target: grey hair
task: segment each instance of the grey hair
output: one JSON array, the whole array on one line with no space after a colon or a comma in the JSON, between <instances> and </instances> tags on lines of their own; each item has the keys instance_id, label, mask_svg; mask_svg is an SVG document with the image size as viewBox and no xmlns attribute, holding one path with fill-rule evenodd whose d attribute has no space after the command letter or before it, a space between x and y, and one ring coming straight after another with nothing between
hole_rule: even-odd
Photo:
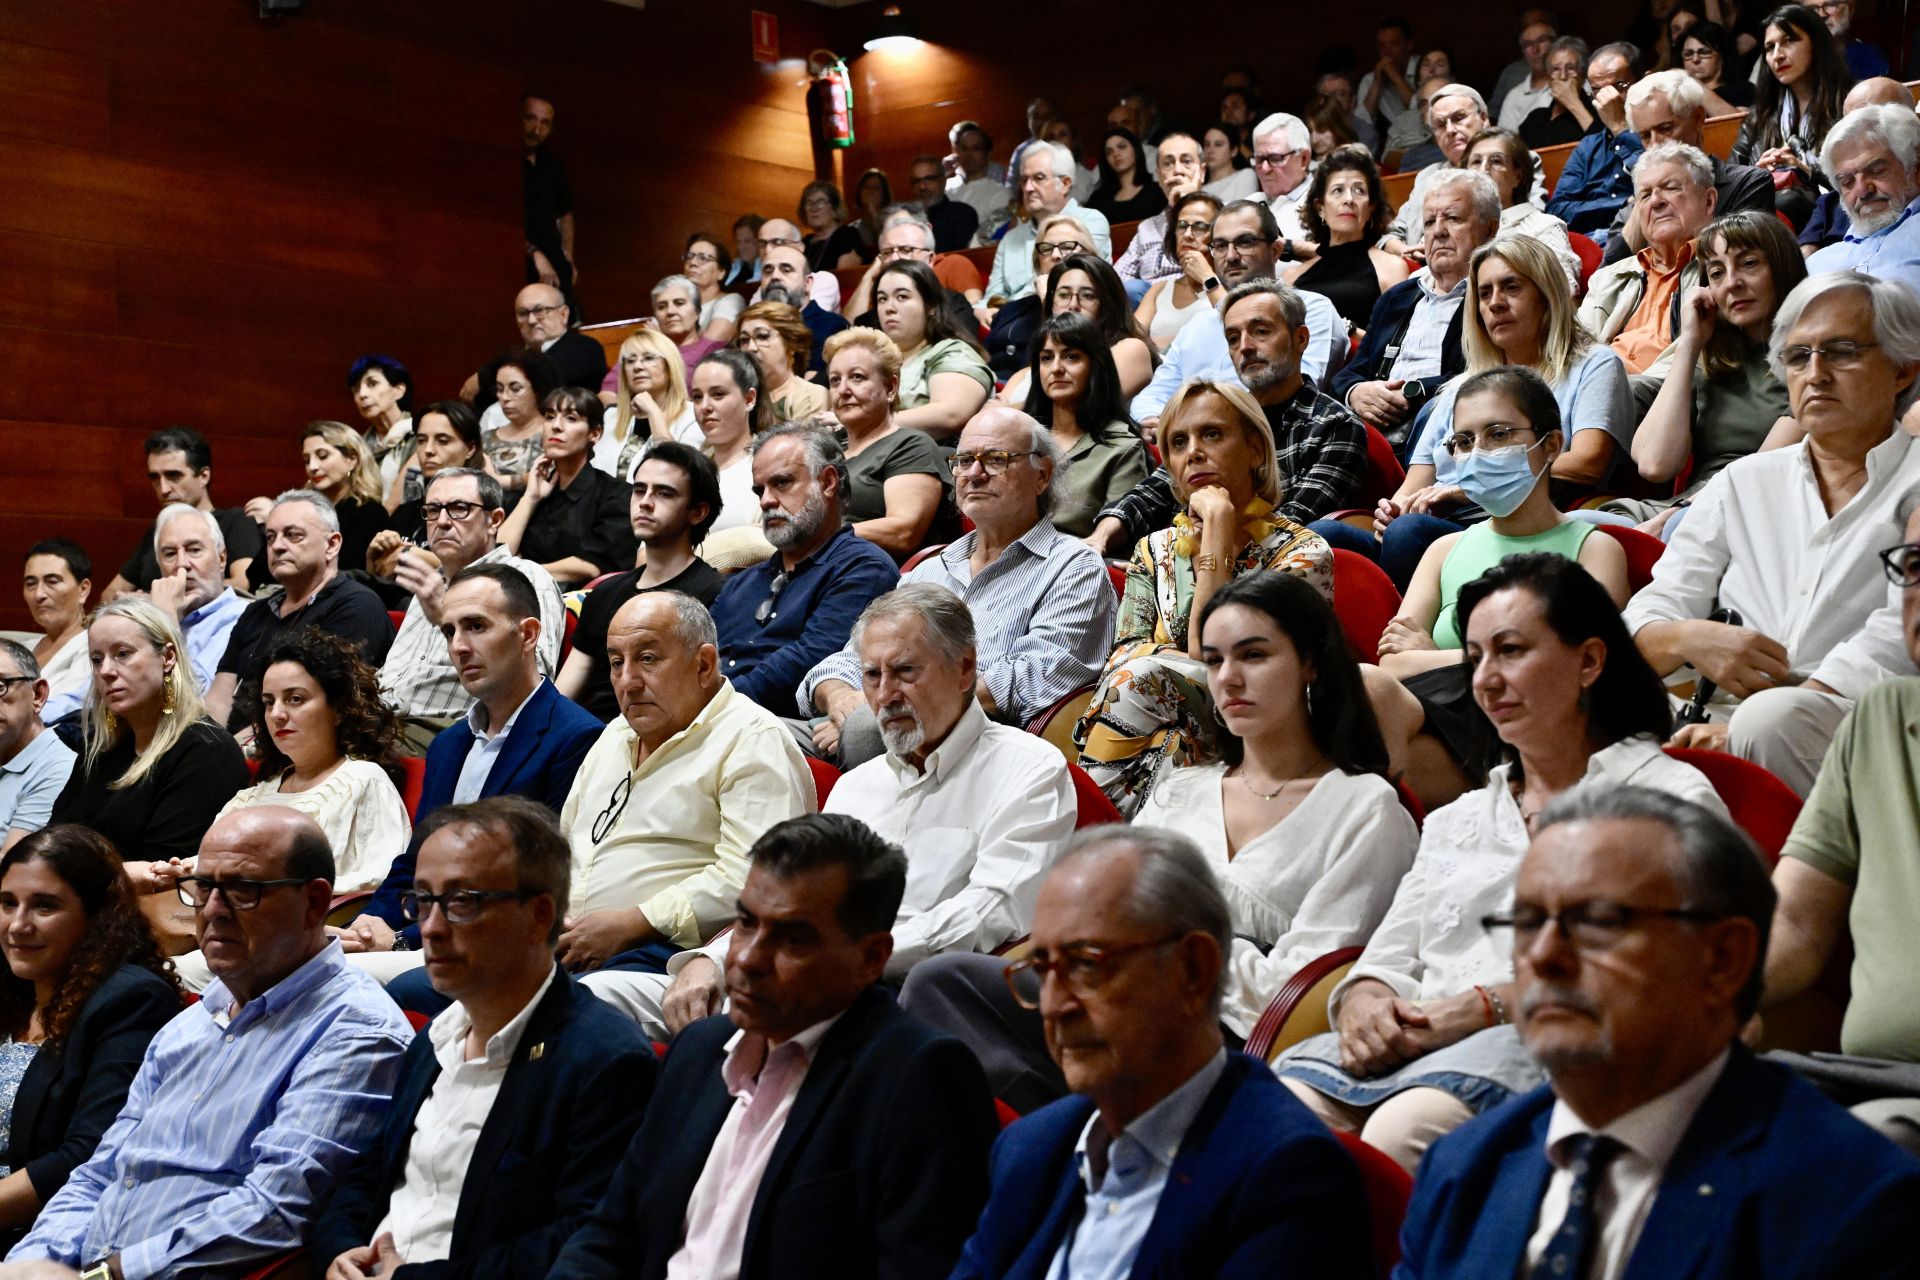
<instances>
[{"instance_id":1,"label":"grey hair","mask_svg":"<svg viewBox=\"0 0 1920 1280\"><path fill-rule=\"evenodd\" d=\"M1920 366L1920 299L1907 284L1853 270L1811 275L1791 290L1777 311L1767 354L1770 368L1785 385L1787 374L1782 357L1792 330L1796 328L1806 307L1819 297L1842 288L1866 290L1873 315L1875 339L1885 357L1897 366ZM1896 420L1920 397L1919 378L1897 395L1892 410Z\"/></svg>"},{"instance_id":2,"label":"grey hair","mask_svg":"<svg viewBox=\"0 0 1920 1280\"><path fill-rule=\"evenodd\" d=\"M1305 123L1297 116L1284 112L1275 112L1261 119L1252 131L1251 137L1255 142L1264 137L1284 132L1287 146L1296 151L1311 147L1310 133Z\"/></svg>"},{"instance_id":3,"label":"grey hair","mask_svg":"<svg viewBox=\"0 0 1920 1280\"><path fill-rule=\"evenodd\" d=\"M476 481L482 506L489 511L502 508L504 504L504 492L497 478L484 470L467 467L446 467L436 472L425 484L428 493L434 485L447 480L471 477Z\"/></svg>"},{"instance_id":4,"label":"grey hair","mask_svg":"<svg viewBox=\"0 0 1920 1280\"><path fill-rule=\"evenodd\" d=\"M1460 96L1468 98L1483 116L1491 118L1485 99L1476 89L1469 85L1456 82L1445 85L1431 96L1429 109L1443 97Z\"/></svg>"},{"instance_id":5,"label":"grey hair","mask_svg":"<svg viewBox=\"0 0 1920 1280\"><path fill-rule=\"evenodd\" d=\"M224 556L226 551L224 535L212 513L184 503L169 503L161 510L155 520L153 538L156 561L159 556L159 542L165 528L176 519L189 515L202 518L210 531L210 540L217 551Z\"/></svg>"},{"instance_id":6,"label":"grey hair","mask_svg":"<svg viewBox=\"0 0 1920 1280\"><path fill-rule=\"evenodd\" d=\"M912 615L922 620L931 639L947 662L955 663L976 650L976 632L969 607L948 589L932 583L906 582L871 601L856 619L850 634L851 644L857 652L862 645L865 631L871 622Z\"/></svg>"},{"instance_id":7,"label":"grey hair","mask_svg":"<svg viewBox=\"0 0 1920 1280\"><path fill-rule=\"evenodd\" d=\"M1684 169L1691 183L1701 189L1712 189L1714 184L1712 162L1702 150L1689 144L1678 142L1666 142L1648 149L1634 162L1633 171L1636 175L1645 167L1662 164L1677 164Z\"/></svg>"},{"instance_id":8,"label":"grey hair","mask_svg":"<svg viewBox=\"0 0 1920 1280\"><path fill-rule=\"evenodd\" d=\"M1586 784L1571 788L1552 801L1538 817L1535 838L1553 826L1579 821L1649 821L1669 830L1680 853L1671 870L1685 907L1722 919L1738 918L1750 921L1758 934L1758 948L1751 973L1738 996L1736 1014L1743 1023L1758 1007L1764 981L1765 959L1772 917L1777 901L1766 859L1751 837L1727 818L1696 803L1651 787Z\"/></svg>"},{"instance_id":9,"label":"grey hair","mask_svg":"<svg viewBox=\"0 0 1920 1280\"><path fill-rule=\"evenodd\" d=\"M1273 278L1261 277L1245 281L1233 287L1225 296L1217 311L1223 319L1233 307L1246 298L1258 295L1272 296L1277 300L1289 330L1296 330L1306 324L1306 310L1304 301L1295 289Z\"/></svg>"},{"instance_id":10,"label":"grey hair","mask_svg":"<svg viewBox=\"0 0 1920 1280\"><path fill-rule=\"evenodd\" d=\"M17 675L32 681L40 679L42 674L41 668L30 649L10 639L0 638L0 652L11 658L15 666Z\"/></svg>"},{"instance_id":11,"label":"grey hair","mask_svg":"<svg viewBox=\"0 0 1920 1280\"><path fill-rule=\"evenodd\" d=\"M1616 41L1601 46L1593 51L1589 59L1589 67L1592 60L1607 56L1616 56L1622 58L1628 65L1629 74L1637 81L1644 70L1644 57L1640 48L1628 41Z\"/></svg>"},{"instance_id":12,"label":"grey hair","mask_svg":"<svg viewBox=\"0 0 1920 1280\"><path fill-rule=\"evenodd\" d=\"M1032 150L1044 149L1051 157L1053 176L1070 178L1074 176L1077 163L1071 150L1062 144L1034 140L1030 140L1027 146L1030 150L1022 155L1022 164L1024 160L1024 154L1030 154Z\"/></svg>"},{"instance_id":13,"label":"grey hair","mask_svg":"<svg viewBox=\"0 0 1920 1280\"><path fill-rule=\"evenodd\" d=\"M697 308L700 304L700 295L698 287L685 275L676 273L661 278L653 287L649 296L651 301L656 303L662 293L674 289L682 290Z\"/></svg>"},{"instance_id":14,"label":"grey hair","mask_svg":"<svg viewBox=\"0 0 1920 1280\"><path fill-rule=\"evenodd\" d=\"M1444 189L1463 186L1468 188L1474 214L1492 234L1498 230L1503 212L1500 193L1486 173L1479 170L1445 168L1438 171L1429 185L1424 199L1430 201L1433 195Z\"/></svg>"},{"instance_id":15,"label":"grey hair","mask_svg":"<svg viewBox=\"0 0 1920 1280\"><path fill-rule=\"evenodd\" d=\"M832 469L839 478L837 505L844 511L849 480L846 456L836 438L828 431L807 422L782 421L760 434L749 447L749 455L755 455L775 439L796 438L802 442L807 466L811 474L817 478L823 470Z\"/></svg>"},{"instance_id":16,"label":"grey hair","mask_svg":"<svg viewBox=\"0 0 1920 1280\"><path fill-rule=\"evenodd\" d=\"M1078 859L1115 851L1135 854L1141 863L1123 912L1131 922L1163 936L1204 932L1214 938L1220 950L1221 962L1209 1010L1217 1019L1227 986L1234 935L1230 911L1218 879L1195 843L1187 836L1167 828L1105 824L1078 831L1055 861L1056 870Z\"/></svg>"},{"instance_id":17,"label":"grey hair","mask_svg":"<svg viewBox=\"0 0 1920 1280\"><path fill-rule=\"evenodd\" d=\"M899 225L911 225L917 227L925 237L925 248L931 251L935 246L935 232L929 219L917 203L894 204L881 211L881 234Z\"/></svg>"},{"instance_id":18,"label":"grey hair","mask_svg":"<svg viewBox=\"0 0 1920 1280\"><path fill-rule=\"evenodd\" d=\"M1890 104L1876 104L1860 108L1844 116L1829 131L1820 153L1821 169L1828 174L1835 173L1835 155L1840 148L1866 143L1877 143L1892 154L1909 184L1916 164L1920 162L1920 119L1913 110Z\"/></svg>"},{"instance_id":19,"label":"grey hair","mask_svg":"<svg viewBox=\"0 0 1920 1280\"><path fill-rule=\"evenodd\" d=\"M1015 420L1028 434L1028 450L1053 466L1049 486L1038 495L1037 508L1039 517L1048 518L1066 496L1066 474L1072 465L1065 452L1053 438L1051 430L1023 410L1003 403L990 401L967 425L993 414L991 421ZM1027 464L1037 468L1037 463L1030 459Z\"/></svg>"},{"instance_id":20,"label":"grey hair","mask_svg":"<svg viewBox=\"0 0 1920 1280\"><path fill-rule=\"evenodd\" d=\"M1579 58L1583 72L1587 65L1589 57L1589 46L1582 38L1572 35L1561 35L1551 42L1548 52L1548 58L1555 53L1572 50Z\"/></svg>"},{"instance_id":21,"label":"grey hair","mask_svg":"<svg viewBox=\"0 0 1920 1280\"><path fill-rule=\"evenodd\" d=\"M702 646L718 647L717 629L709 610L696 598L674 589L645 593L651 598L663 600L673 608L676 620L673 629L676 638L690 651L696 651Z\"/></svg>"},{"instance_id":22,"label":"grey hair","mask_svg":"<svg viewBox=\"0 0 1920 1280\"><path fill-rule=\"evenodd\" d=\"M322 525L330 532L340 532L340 525L337 510L333 502L314 489L296 489L282 492L273 501L273 509L293 503L303 503L310 506L316 513Z\"/></svg>"},{"instance_id":23,"label":"grey hair","mask_svg":"<svg viewBox=\"0 0 1920 1280\"><path fill-rule=\"evenodd\" d=\"M1628 111L1644 106L1654 94L1664 95L1675 116L1685 116L1704 109L1704 93L1699 83L1683 70L1669 70L1650 74L1630 86L1626 96Z\"/></svg>"}]
</instances>

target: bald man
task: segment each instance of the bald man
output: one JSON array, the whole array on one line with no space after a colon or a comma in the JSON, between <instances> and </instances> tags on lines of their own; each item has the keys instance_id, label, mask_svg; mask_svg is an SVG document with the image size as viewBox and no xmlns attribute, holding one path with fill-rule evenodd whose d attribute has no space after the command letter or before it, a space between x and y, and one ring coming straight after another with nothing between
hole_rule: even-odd
<instances>
[{"instance_id":1,"label":"bald man","mask_svg":"<svg viewBox=\"0 0 1920 1280\"><path fill-rule=\"evenodd\" d=\"M523 286L514 299L513 316L521 346L545 352L559 372L559 385L599 388L609 371L604 351L598 341L574 328L573 310L561 290L548 284L536 282ZM460 394L482 413L493 409L493 419L482 418L484 427L504 425L504 417L494 406L494 372L497 362L490 362L464 384Z\"/></svg>"},{"instance_id":2,"label":"bald man","mask_svg":"<svg viewBox=\"0 0 1920 1280\"><path fill-rule=\"evenodd\" d=\"M1810 218L1798 238L1802 254L1809 257L1820 249L1843 240L1851 228L1850 219L1837 192L1829 190L1822 193ZM1843 103L1843 117L1871 105L1893 105L1914 107L1913 95L1902 82L1886 76L1874 76L1859 82L1848 92Z\"/></svg>"}]
</instances>

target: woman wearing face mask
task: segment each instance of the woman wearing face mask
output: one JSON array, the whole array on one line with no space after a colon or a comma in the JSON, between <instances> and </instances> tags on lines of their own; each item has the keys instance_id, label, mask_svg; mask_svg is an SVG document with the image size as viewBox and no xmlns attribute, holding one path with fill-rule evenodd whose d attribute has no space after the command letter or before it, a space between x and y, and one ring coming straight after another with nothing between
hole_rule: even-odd
<instances>
[{"instance_id":1,"label":"woman wearing face mask","mask_svg":"<svg viewBox=\"0 0 1920 1280\"><path fill-rule=\"evenodd\" d=\"M582 387L555 389L543 402L544 439L542 457L529 472L523 496L501 526L496 541L510 553L541 565L564 590L583 585L595 577L632 567L637 551L629 514L630 485L588 464L600 432L603 409L596 394Z\"/></svg>"},{"instance_id":2,"label":"woman wearing face mask","mask_svg":"<svg viewBox=\"0 0 1920 1280\"><path fill-rule=\"evenodd\" d=\"M1044 308L1048 318L1079 314L1092 324L1106 343L1115 368L1123 400L1129 400L1149 383L1157 363L1142 327L1127 306L1126 287L1115 268L1094 254L1077 253L1057 263L1044 281ZM1009 405L1024 406L1031 396L1030 368L1025 364L1008 378L998 398Z\"/></svg>"},{"instance_id":3,"label":"woman wearing face mask","mask_svg":"<svg viewBox=\"0 0 1920 1280\"><path fill-rule=\"evenodd\" d=\"M1164 254L1180 273L1157 281L1148 289L1134 313L1135 320L1147 332L1156 352L1167 351L1184 325L1226 296L1208 253L1213 223L1223 205L1221 199L1204 189L1185 196L1174 205L1170 220L1171 234L1164 243ZM1211 292L1204 287L1210 279L1217 285Z\"/></svg>"}]
</instances>

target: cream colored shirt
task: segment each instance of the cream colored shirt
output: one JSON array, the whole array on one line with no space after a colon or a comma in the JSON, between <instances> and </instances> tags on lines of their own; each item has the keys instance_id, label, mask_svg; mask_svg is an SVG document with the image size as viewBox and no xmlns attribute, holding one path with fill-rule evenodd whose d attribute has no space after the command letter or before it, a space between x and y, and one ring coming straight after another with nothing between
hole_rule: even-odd
<instances>
[{"instance_id":1,"label":"cream colored shirt","mask_svg":"<svg viewBox=\"0 0 1920 1280\"><path fill-rule=\"evenodd\" d=\"M382 767L367 760L347 759L317 786L300 793L281 793L282 776L274 776L235 794L220 811L219 817L239 808L261 805L285 806L309 816L324 830L332 846L336 865L334 892L344 894L378 887L411 840L411 822L403 798Z\"/></svg>"}]
</instances>

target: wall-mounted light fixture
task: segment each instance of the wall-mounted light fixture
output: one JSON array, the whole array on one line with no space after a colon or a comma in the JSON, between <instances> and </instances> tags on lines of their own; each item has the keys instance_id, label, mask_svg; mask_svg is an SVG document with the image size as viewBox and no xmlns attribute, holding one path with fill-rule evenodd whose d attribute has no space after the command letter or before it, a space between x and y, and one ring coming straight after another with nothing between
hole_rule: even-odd
<instances>
[{"instance_id":1,"label":"wall-mounted light fixture","mask_svg":"<svg viewBox=\"0 0 1920 1280\"><path fill-rule=\"evenodd\" d=\"M918 46L920 41L898 5L887 5L882 12L873 34L864 43L864 48L869 51L884 51L899 52Z\"/></svg>"}]
</instances>

